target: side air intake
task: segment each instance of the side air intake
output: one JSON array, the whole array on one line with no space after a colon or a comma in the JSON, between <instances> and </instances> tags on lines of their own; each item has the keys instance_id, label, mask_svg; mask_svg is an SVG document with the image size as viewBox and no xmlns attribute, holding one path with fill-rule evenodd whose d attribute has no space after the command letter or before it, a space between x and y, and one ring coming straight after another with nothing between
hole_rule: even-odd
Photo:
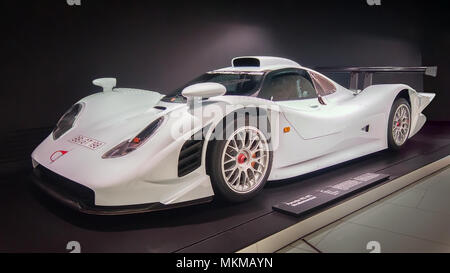
<instances>
[{"instance_id":1,"label":"side air intake","mask_svg":"<svg viewBox=\"0 0 450 273\"><path fill-rule=\"evenodd\" d=\"M178 177L182 177L192 172L198 168L201 164L201 157L204 140L189 140L185 142L182 148L179 156L178 167Z\"/></svg>"}]
</instances>

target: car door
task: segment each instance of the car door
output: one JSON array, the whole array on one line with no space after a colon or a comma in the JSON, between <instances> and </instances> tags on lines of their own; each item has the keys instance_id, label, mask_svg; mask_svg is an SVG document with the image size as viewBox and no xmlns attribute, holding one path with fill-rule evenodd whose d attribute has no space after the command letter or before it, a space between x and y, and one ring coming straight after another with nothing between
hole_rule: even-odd
<instances>
[{"instance_id":1,"label":"car door","mask_svg":"<svg viewBox=\"0 0 450 273\"><path fill-rule=\"evenodd\" d=\"M280 137L280 149L279 153L283 154L282 159L278 160L279 167L285 166L320 156L336 150L336 146L342 142L342 132L344 121L336 110L338 106L326 103L326 96L333 93L333 88L332 83L320 82L319 75L315 75L303 69L287 69L272 72L268 75L258 96L267 99L274 101L280 107L283 114L290 126L295 127L288 133L282 133ZM296 152L300 148L302 152Z\"/></svg>"},{"instance_id":2,"label":"car door","mask_svg":"<svg viewBox=\"0 0 450 273\"><path fill-rule=\"evenodd\" d=\"M282 108L285 117L295 128L297 132L301 135L303 139L310 139L334 133L333 127L322 126L325 118L330 114L327 113L328 106L320 95L318 91L323 92L322 88L315 82L310 73L302 69L284 69L272 72L268 75L260 92L258 97L264 98L273 101Z\"/></svg>"}]
</instances>

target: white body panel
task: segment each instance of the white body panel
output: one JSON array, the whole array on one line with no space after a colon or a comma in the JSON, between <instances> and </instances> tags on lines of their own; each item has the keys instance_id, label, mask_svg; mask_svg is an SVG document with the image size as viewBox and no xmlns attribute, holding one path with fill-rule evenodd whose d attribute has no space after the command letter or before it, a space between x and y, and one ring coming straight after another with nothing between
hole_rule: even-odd
<instances>
[{"instance_id":1,"label":"white body panel","mask_svg":"<svg viewBox=\"0 0 450 273\"><path fill-rule=\"evenodd\" d=\"M206 159L207 145L203 145L201 166L191 173L183 177L178 177L177 170L179 153L187 138L203 128L208 127L207 141L214 128L225 116L234 110L226 105L276 106L280 109L269 113L279 122L273 126L278 129L272 136L277 144L274 150L273 164L269 180L285 179L314 171L385 149L387 145L388 118L394 100L402 90L408 90L411 103L412 116L410 137L417 133L426 121L425 116L420 112L434 99L434 94L420 93L405 85L376 85L368 87L358 95L335 83L338 91L324 98L326 105L322 105L315 99L280 102L274 102L253 97L229 96L211 97L201 113L193 113L186 104L161 102L162 95L155 92L130 89L117 89L92 95L81 100L85 107L76 121L73 128L55 141L51 135L36 148L32 155L34 165L41 165L53 172L92 189L95 193L95 204L99 206L123 206L158 202L167 205L208 197L214 195L210 179L206 171ZM153 136L143 145L133 152L118 158L105 159L101 156L123 141L132 138L151 122L161 116L165 116L164 122ZM259 68L225 68L219 71L247 71L251 70L266 71L289 67L300 68L300 65L285 59L279 62L272 57L261 61L266 65ZM103 143L101 147L93 150L70 141L79 136L89 137ZM219 107L225 111L223 116L203 117L210 107ZM68 152L56 161L51 160L52 154L61 150ZM173 139L173 128L178 128L180 133L179 138ZM192 122L196 125L187 131L182 126ZM284 126L293 128L288 134L281 131ZM166 110L154 109L155 105L164 106ZM368 132L362 129L367 126L371 127Z\"/></svg>"}]
</instances>

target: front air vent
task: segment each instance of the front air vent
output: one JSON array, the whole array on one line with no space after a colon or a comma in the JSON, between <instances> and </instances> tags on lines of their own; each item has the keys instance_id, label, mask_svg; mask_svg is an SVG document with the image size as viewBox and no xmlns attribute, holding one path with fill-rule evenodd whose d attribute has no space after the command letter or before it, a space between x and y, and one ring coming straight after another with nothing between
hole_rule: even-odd
<instances>
[{"instance_id":1,"label":"front air vent","mask_svg":"<svg viewBox=\"0 0 450 273\"><path fill-rule=\"evenodd\" d=\"M46 168L40 165L33 170L34 176L36 176L41 184L46 188L48 188L60 195L64 198L80 204L86 207L91 207L95 205L95 195L94 191L87 187L68 179L53 172Z\"/></svg>"},{"instance_id":2,"label":"front air vent","mask_svg":"<svg viewBox=\"0 0 450 273\"><path fill-rule=\"evenodd\" d=\"M182 148L179 156L178 167L178 176L181 177L186 175L192 172L198 168L201 164L201 159L202 149L204 141L202 140L189 140L185 142Z\"/></svg>"}]
</instances>

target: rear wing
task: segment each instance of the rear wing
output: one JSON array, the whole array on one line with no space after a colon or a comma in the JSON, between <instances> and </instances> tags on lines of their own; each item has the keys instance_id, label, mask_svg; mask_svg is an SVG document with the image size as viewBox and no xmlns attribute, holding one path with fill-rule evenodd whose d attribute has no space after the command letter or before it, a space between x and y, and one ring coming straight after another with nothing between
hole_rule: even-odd
<instances>
[{"instance_id":1,"label":"rear wing","mask_svg":"<svg viewBox=\"0 0 450 273\"><path fill-rule=\"evenodd\" d=\"M322 72L348 73L350 73L350 90L358 90L359 84L360 74L363 78L363 89L373 84L373 74L376 73L423 73L428 76L437 77L437 66L423 66L421 67L320 67L316 68L317 71Z\"/></svg>"}]
</instances>

